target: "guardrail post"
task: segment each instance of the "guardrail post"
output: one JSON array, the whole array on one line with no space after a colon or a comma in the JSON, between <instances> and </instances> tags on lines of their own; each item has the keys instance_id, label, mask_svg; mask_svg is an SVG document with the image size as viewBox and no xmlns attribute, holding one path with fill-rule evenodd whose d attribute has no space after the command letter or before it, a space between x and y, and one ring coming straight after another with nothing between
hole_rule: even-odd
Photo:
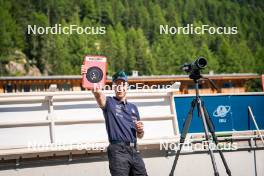
<instances>
[{"instance_id":1,"label":"guardrail post","mask_svg":"<svg viewBox=\"0 0 264 176\"><path fill-rule=\"evenodd\" d=\"M169 93L170 107L171 114L173 115L172 120L174 135L175 135L179 134L179 130L177 121L176 116L175 105L173 95L173 91Z\"/></svg>"},{"instance_id":2,"label":"guardrail post","mask_svg":"<svg viewBox=\"0 0 264 176\"><path fill-rule=\"evenodd\" d=\"M54 119L54 115L53 111L54 113L53 100L53 96L46 96L45 98L48 102L48 113L47 120L51 121L50 122L50 137L51 143L54 143L55 141L55 124Z\"/></svg>"}]
</instances>

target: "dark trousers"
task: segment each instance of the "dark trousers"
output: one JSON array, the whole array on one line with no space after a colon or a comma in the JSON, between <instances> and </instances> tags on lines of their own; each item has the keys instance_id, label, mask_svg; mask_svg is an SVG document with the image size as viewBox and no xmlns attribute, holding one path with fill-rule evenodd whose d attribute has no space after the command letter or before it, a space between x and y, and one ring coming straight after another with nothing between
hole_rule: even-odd
<instances>
[{"instance_id":1,"label":"dark trousers","mask_svg":"<svg viewBox=\"0 0 264 176\"><path fill-rule=\"evenodd\" d=\"M112 176L147 176L147 171L146 173L145 165L140 155L136 150L135 148L122 143L117 143L119 144L110 144L107 149L108 156L109 162L109 166L110 172Z\"/></svg>"}]
</instances>

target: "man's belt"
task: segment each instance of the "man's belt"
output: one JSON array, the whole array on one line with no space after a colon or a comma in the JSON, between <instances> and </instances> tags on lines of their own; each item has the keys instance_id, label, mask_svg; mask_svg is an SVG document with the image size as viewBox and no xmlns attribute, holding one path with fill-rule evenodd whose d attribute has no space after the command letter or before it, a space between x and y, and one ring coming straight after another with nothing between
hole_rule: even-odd
<instances>
[{"instance_id":1,"label":"man's belt","mask_svg":"<svg viewBox=\"0 0 264 176\"><path fill-rule=\"evenodd\" d=\"M134 147L136 147L136 142L127 142L116 140L112 140L111 139L110 144L123 144L127 146Z\"/></svg>"}]
</instances>

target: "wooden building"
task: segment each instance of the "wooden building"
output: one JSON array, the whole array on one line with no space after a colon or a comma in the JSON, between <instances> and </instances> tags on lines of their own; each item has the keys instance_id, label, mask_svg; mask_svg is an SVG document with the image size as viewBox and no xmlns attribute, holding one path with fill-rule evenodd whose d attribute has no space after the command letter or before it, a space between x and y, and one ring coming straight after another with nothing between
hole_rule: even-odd
<instances>
[{"instance_id":1,"label":"wooden building","mask_svg":"<svg viewBox=\"0 0 264 176\"><path fill-rule=\"evenodd\" d=\"M52 76L30 77L27 76L23 77L0 77L0 93L23 92L34 92L49 91L50 85L56 85L58 91L77 91L84 90L81 85L81 76L77 75L71 76ZM219 89L218 91L213 89L209 82L210 81L202 80L200 86L200 93L232 93L245 92L246 90L245 83L250 80L255 79L261 79L261 75L253 74L217 74L215 75L203 75L209 78L216 84ZM181 82L179 94L186 94L195 93L193 80L189 79L188 75L163 75L159 76L129 76L129 84L133 90L136 86L140 88L148 88L152 85L152 88L164 88L176 82ZM106 85L111 86L111 77L108 77Z\"/></svg>"}]
</instances>

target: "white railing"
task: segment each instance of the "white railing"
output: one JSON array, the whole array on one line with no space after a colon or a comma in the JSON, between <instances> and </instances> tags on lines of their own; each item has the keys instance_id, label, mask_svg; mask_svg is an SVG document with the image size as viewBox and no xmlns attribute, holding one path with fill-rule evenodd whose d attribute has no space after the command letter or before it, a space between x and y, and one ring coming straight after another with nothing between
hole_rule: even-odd
<instances>
[{"instance_id":1,"label":"white railing","mask_svg":"<svg viewBox=\"0 0 264 176\"><path fill-rule=\"evenodd\" d=\"M69 151L75 151L79 149L77 145L96 144L101 148L108 146L108 141L104 121L103 114L100 108L98 108L94 97L90 91L81 91L79 92L46 92L24 93L14 93L0 94L0 157L7 157L24 155L46 153L53 154L65 151L61 148L53 148L35 149L28 147L33 145L46 146L53 146L53 144L72 146ZM178 124L175 112L175 106L173 92L176 90L166 89L161 90L130 90L127 96L129 101L134 103L138 106L141 118L145 125L145 134L143 139L139 141L139 145L143 147L160 144L161 141L173 142L177 142L179 138L179 131ZM231 136L222 138L242 139L255 138L259 135L248 134L252 136L239 135L243 132L231 132ZM108 96L113 96L113 91L103 91ZM202 140L204 139L192 138L191 140ZM210 96L220 96L218 94ZM187 97L192 95L182 95ZM100 149L94 152L101 151Z\"/></svg>"},{"instance_id":2,"label":"white railing","mask_svg":"<svg viewBox=\"0 0 264 176\"><path fill-rule=\"evenodd\" d=\"M62 143L68 145L72 144L76 145L81 144L93 144L97 143L105 146L108 144L103 115L101 109L97 107L94 97L89 91L84 91L80 92L58 92L24 93L0 94L0 155L25 154L35 152L42 152L39 150L34 150L28 147L33 144L40 145L47 145L57 143ZM173 99L173 91L168 89L166 90L134 90L129 91L127 96L129 101L134 103L138 106L142 121L145 123L145 132L144 140L139 141L139 143L153 143L154 141L173 138L179 133L177 122L175 118L175 107ZM108 96L113 96L112 90L103 92ZM59 149L51 152L61 151ZM49 150L44 151L49 153Z\"/></svg>"}]
</instances>

